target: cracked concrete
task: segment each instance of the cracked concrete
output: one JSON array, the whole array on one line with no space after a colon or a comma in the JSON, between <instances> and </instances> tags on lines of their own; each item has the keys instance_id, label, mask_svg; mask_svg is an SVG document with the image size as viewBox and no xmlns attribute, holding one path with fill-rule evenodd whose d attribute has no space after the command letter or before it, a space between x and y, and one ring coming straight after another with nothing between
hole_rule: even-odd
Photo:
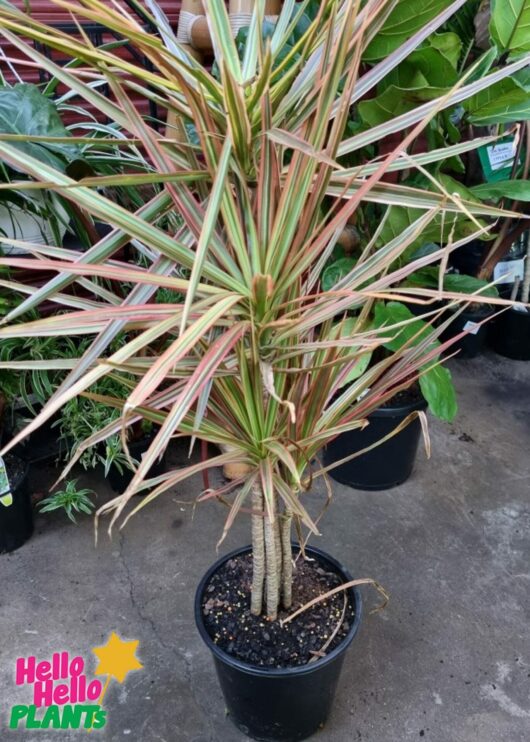
<instances>
[{"instance_id":1,"label":"cracked concrete","mask_svg":"<svg viewBox=\"0 0 530 742\"><path fill-rule=\"evenodd\" d=\"M365 618L346 661L335 709L329 724L316 738L326 742L398 742L423 739L427 742L526 742L530 737L530 644L528 640L530 568L530 458L530 364L511 362L489 355L477 360L451 363L460 395L461 413L452 426L431 421L433 453L429 463L421 452L412 479L400 488L380 493L360 492L334 485L334 501L324 517L318 545L337 556L356 576L378 579L392 595L386 612ZM193 590L215 554L225 512L213 503L190 507L202 484L196 477L147 507L109 541L102 527L97 548L90 518L73 527L61 514L37 517L35 535L20 551L0 558L0 739L33 742L72 742L84 731L8 731L8 711L14 703L30 703L28 688L14 686L15 658L34 654L42 660L61 650L83 655L91 662L90 648L104 643L111 631L140 642L138 654L145 668L130 675L123 686L112 682L105 702L109 723L93 738L113 742L240 742L244 740L227 719L211 661L196 632L193 620ZM248 523L239 519L223 548L228 550L248 541ZM99 505L111 496L105 483L91 475L80 480L97 490ZM309 508L316 514L327 497L322 487L306 497ZM37 490L52 478L53 471L39 471L34 479ZM182 460L182 451L172 451L174 464ZM368 608L378 599L365 592Z\"/></svg>"}]
</instances>

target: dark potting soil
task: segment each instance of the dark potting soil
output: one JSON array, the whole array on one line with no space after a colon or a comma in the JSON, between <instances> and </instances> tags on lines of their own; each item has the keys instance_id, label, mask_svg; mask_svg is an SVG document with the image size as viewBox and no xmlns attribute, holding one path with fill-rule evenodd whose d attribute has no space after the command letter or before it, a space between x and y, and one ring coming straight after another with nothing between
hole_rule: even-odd
<instances>
[{"instance_id":1,"label":"dark potting soil","mask_svg":"<svg viewBox=\"0 0 530 742\"><path fill-rule=\"evenodd\" d=\"M250 613L250 593L252 577L252 562L250 553L229 559L213 576L205 590L203 602L204 624L209 635L218 647L235 658L252 665L273 668L283 668L304 665L310 660L319 657L318 653L324 646L340 624L340 628L323 654L329 653L344 639L354 618L354 608L348 599L343 619L345 592L341 592L319 603L282 627L279 620L272 622L262 617L256 617ZM316 561L303 560L300 556L293 574L293 604L290 610L279 612L279 619L284 619L298 608L342 583L342 578L334 572L330 572L327 564Z\"/></svg>"},{"instance_id":2,"label":"dark potting soil","mask_svg":"<svg viewBox=\"0 0 530 742\"><path fill-rule=\"evenodd\" d=\"M419 385L415 383L410 387L400 391L380 406L383 408L387 408L402 407L421 402L423 398Z\"/></svg>"}]
</instances>

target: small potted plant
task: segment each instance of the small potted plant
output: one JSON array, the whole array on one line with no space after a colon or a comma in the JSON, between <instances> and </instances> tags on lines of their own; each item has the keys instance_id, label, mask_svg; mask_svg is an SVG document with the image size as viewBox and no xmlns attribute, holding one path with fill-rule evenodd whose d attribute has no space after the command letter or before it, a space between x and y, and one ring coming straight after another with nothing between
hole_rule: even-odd
<instances>
[{"instance_id":1,"label":"small potted plant","mask_svg":"<svg viewBox=\"0 0 530 742\"><path fill-rule=\"evenodd\" d=\"M64 174L20 153L0 138L0 156L115 227L74 264L53 257L43 263L59 275L35 290L24 307L62 299L62 291L84 278L104 276L113 283L96 307L72 309L24 328L29 335L53 334L92 335L92 343L39 415L8 444L8 448L106 376L132 374L126 399L113 402L122 414L96 435L122 434L144 417L159 427L125 492L98 509L98 517L111 514L111 529L190 476L227 463L243 463L246 472L237 480L209 488L201 498L228 504L224 536L238 515L249 517L252 543L217 561L201 579L196 595L195 614L199 632L213 655L231 719L250 736L266 740L301 740L318 730L327 719L346 652L358 631L361 617L360 585L335 558L305 545L309 533L319 533L306 505L312 480L328 473L316 461L323 447L341 433L362 428L373 411L417 381L427 367L438 366L437 328L427 328L419 343L402 343L343 387L369 350L375 353L417 320L408 318L374 327L371 320L374 301L393 302L406 275L447 258L445 247L396 269L395 263L436 215L450 218L465 211L476 217L502 217L503 210L413 186L389 184L382 178L443 108L449 108L528 65L522 58L490 73L486 66L476 68L474 80L461 80L437 97L373 126L345 134L350 112L388 70L419 47L462 3L401 22L402 5L387 15L384 1L325 0L294 46L285 48L303 8L285 3L269 40L262 33L264 2L256 3L242 61L232 36L225 6L217 0L204 2L217 62L211 73L179 46L165 18L153 1L147 11L161 36L146 32L117 7L97 4L97 20L130 40L140 57L151 60L152 71L32 20L12 8L0 6L0 31L24 52L140 142L156 173L123 176L121 182L157 180L165 189L132 214L96 191L98 179L75 184ZM395 204L396 200L413 210L411 222L372 253L364 254L337 289L322 290L320 274L335 244L361 203ZM227 452L153 477L150 471L175 435L227 447ZM129 91L139 89L185 121L184 136L198 136L198 143L162 136L132 105ZM83 64L61 68L24 39L37 37ZM366 147L398 132L403 139L384 156L365 160ZM144 257L136 266L116 257L125 239ZM158 303L152 299L161 287L183 292L183 300ZM353 335L336 332L350 312L359 316ZM405 162L423 167L439 154L411 154ZM78 20L94 16L91 0L75 6ZM340 158L362 153L363 161L347 169ZM31 261L6 257L0 264L29 268ZM176 230L164 216L177 211L183 221ZM363 56L386 61L367 70L361 63ZM108 352L119 332L126 333L125 343ZM112 101L98 91L104 83L113 90ZM0 327L0 340L11 336L12 325Z\"/></svg>"},{"instance_id":2,"label":"small potted plant","mask_svg":"<svg viewBox=\"0 0 530 742\"><path fill-rule=\"evenodd\" d=\"M127 388L120 380L120 376L116 374L102 379L83 396L73 398L64 405L55 424L65 451L65 460L69 461L75 458L85 470L90 469L101 468L105 477L115 492L125 492L132 479L135 469L148 449L156 433L153 423L144 418L128 428L125 448L118 432L107 435L105 431L120 419L120 407L127 397ZM162 474L165 470L165 456L161 456L151 470L152 475Z\"/></svg>"},{"instance_id":3,"label":"small potted plant","mask_svg":"<svg viewBox=\"0 0 530 742\"><path fill-rule=\"evenodd\" d=\"M8 453L0 459L0 554L12 551L20 547L29 539L33 532L33 515L30 491L28 484L28 466L24 459L13 453ZM0 433L3 433L3 425L6 406L6 399L2 391L0 391Z\"/></svg>"},{"instance_id":4,"label":"small potted plant","mask_svg":"<svg viewBox=\"0 0 530 742\"><path fill-rule=\"evenodd\" d=\"M344 432L333 439L325 448L324 461L334 479L355 488L379 490L396 486L407 480L412 473L421 432L421 423L426 430L425 411L427 407L437 418L448 421L453 420L457 412L456 394L449 370L439 364L441 343L432 334L432 329L428 323L414 315L404 303L390 302L375 302L372 323L377 329L404 323L403 328L386 341L373 353L368 351L353 373L345 380L345 384L352 385L365 370L404 348L412 349L427 337L431 338L430 351L437 353L421 370L418 380L407 388L401 390L368 415L368 425L363 429ZM350 318L341 325L340 334L355 332L356 318Z\"/></svg>"},{"instance_id":5,"label":"small potted plant","mask_svg":"<svg viewBox=\"0 0 530 742\"><path fill-rule=\"evenodd\" d=\"M31 500L28 482L28 466L24 459L11 452L0 458L0 554L12 551L23 545L30 537L33 531L33 516ZM11 407L16 394L17 386L17 378L15 373L8 369L0 369L0 442L5 443L8 438L9 425L8 420L8 411ZM0 312L5 315L10 307L9 302L0 297Z\"/></svg>"},{"instance_id":6,"label":"small potted plant","mask_svg":"<svg viewBox=\"0 0 530 742\"><path fill-rule=\"evenodd\" d=\"M437 302L436 305L410 306L414 313L419 315L421 311L436 309L440 310L448 308L441 318L450 320L441 336L442 341L458 338L450 347L451 354L456 354L458 358L474 358L480 353L485 343L487 331L487 320L494 314L495 306L487 302L488 298L499 298L499 292L497 287L486 280L462 273L448 271L442 275L441 285L449 300ZM404 284L409 287L427 288L435 291L440 284L439 270L426 268L412 274ZM455 293L460 294L469 294L469 302L465 307L451 306L449 297ZM481 301L475 301L472 295L478 295Z\"/></svg>"},{"instance_id":7,"label":"small potted plant","mask_svg":"<svg viewBox=\"0 0 530 742\"><path fill-rule=\"evenodd\" d=\"M527 246L524 267L524 277L522 282L516 277L512 288L511 299L518 302L497 317L491 328L490 339L492 348L501 355L516 360L530 360L530 313L529 309L530 287L530 240ZM526 233L528 240L530 233Z\"/></svg>"}]
</instances>

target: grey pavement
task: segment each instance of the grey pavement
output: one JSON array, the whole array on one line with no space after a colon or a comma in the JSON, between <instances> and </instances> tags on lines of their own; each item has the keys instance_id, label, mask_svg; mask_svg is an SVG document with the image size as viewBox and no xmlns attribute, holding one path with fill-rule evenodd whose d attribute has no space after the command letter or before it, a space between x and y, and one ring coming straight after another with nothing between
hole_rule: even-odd
<instances>
[{"instance_id":1,"label":"grey pavement","mask_svg":"<svg viewBox=\"0 0 530 742\"><path fill-rule=\"evenodd\" d=\"M378 493L355 491L336 483L333 502L322 520L322 537L313 542L341 560L355 576L376 578L391 593L387 611L366 617L347 657L332 718L314 739L323 742L525 742L530 739L530 365L487 355L473 361L452 361L462 411L452 426L431 420L432 456L429 462L421 451L413 477L400 488ZM15 658L33 654L42 660L61 650L90 657L90 648L105 643L112 630L127 640L140 640L138 655L145 668L130 674L123 685L112 681L106 699L108 724L92 738L117 742L240 742L245 739L227 718L209 654L196 633L192 614L195 585L214 559L225 511L214 503L191 506L202 485L198 477L155 501L110 540L102 528L95 548L92 518L84 518L76 528L61 513L37 517L35 535L21 550L0 558L0 741L67 742L84 738L86 731L9 731L7 725L9 708L16 703L31 703L28 688L14 686ZM227 550L248 542L248 521L240 519L222 549ZM81 481L97 490L99 505L111 496L105 481L84 474ZM323 506L325 494L320 485L307 498L313 513ZM36 491L43 488L54 472L42 470L34 480ZM369 609L379 598L366 590L365 603ZM172 451L174 464L182 460L182 451Z\"/></svg>"}]
</instances>

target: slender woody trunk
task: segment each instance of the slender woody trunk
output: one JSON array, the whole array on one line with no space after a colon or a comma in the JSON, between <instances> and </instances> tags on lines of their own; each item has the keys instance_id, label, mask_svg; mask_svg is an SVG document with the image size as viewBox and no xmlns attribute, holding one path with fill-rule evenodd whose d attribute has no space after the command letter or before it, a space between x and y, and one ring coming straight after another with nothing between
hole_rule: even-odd
<instances>
[{"instance_id":1,"label":"slender woody trunk","mask_svg":"<svg viewBox=\"0 0 530 742\"><path fill-rule=\"evenodd\" d=\"M253 511L252 520L252 547L253 573L251 593L251 613L255 615L261 615L263 604L263 592L265 577L265 558L264 535L264 520L263 516L264 504L264 500L260 484L256 483L253 487L252 492L252 507Z\"/></svg>"},{"instance_id":2,"label":"slender woody trunk","mask_svg":"<svg viewBox=\"0 0 530 742\"><path fill-rule=\"evenodd\" d=\"M252 537L253 575L251 593L251 614L260 615L264 612L269 620L276 620L280 606L288 610L292 604L292 558L291 539L292 513L288 511L279 514L277 501L274 505L274 520L270 518L265 505L263 493L260 484L256 483L252 491Z\"/></svg>"},{"instance_id":3,"label":"slender woody trunk","mask_svg":"<svg viewBox=\"0 0 530 742\"><path fill-rule=\"evenodd\" d=\"M276 516L274 526L275 549L276 551L275 556L276 562L277 584L278 593L277 596L278 605L280 605L281 601L282 572L283 552L282 548L281 531L280 514L279 516L278 501L276 497L275 506L275 510Z\"/></svg>"},{"instance_id":4,"label":"slender woody trunk","mask_svg":"<svg viewBox=\"0 0 530 742\"><path fill-rule=\"evenodd\" d=\"M282 582L281 586L282 594L282 602L283 606L287 611L292 605L292 552L291 541L292 513L286 510L282 517L281 528L282 560Z\"/></svg>"},{"instance_id":5,"label":"slender woody trunk","mask_svg":"<svg viewBox=\"0 0 530 742\"><path fill-rule=\"evenodd\" d=\"M277 619L279 599L279 584L277 558L278 558L275 531L275 522L271 520L268 514L265 514L264 525L266 562L265 566L266 578L266 614L268 619L272 621Z\"/></svg>"}]
</instances>

